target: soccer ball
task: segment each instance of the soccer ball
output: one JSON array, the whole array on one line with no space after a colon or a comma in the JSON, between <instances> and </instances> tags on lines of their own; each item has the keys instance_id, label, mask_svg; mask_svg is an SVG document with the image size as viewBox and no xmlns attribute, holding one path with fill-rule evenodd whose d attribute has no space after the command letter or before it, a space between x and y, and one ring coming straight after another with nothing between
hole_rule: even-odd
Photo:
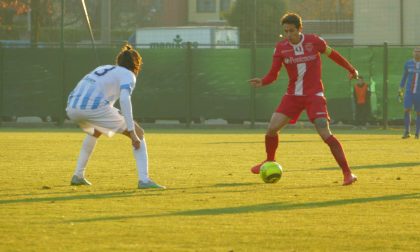
<instances>
[{"instance_id":1,"label":"soccer ball","mask_svg":"<svg viewBox=\"0 0 420 252\"><path fill-rule=\"evenodd\" d=\"M281 165L276 162L265 162L261 167L260 171L260 175L262 179L265 183L277 183L280 179L282 175L283 171Z\"/></svg>"}]
</instances>

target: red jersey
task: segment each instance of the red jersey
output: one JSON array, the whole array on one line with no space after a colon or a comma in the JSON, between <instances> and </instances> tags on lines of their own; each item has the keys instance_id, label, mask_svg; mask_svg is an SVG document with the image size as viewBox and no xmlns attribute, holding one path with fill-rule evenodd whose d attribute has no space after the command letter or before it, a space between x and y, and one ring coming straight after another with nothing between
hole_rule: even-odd
<instances>
[{"instance_id":1,"label":"red jersey","mask_svg":"<svg viewBox=\"0 0 420 252\"><path fill-rule=\"evenodd\" d=\"M297 45L292 44L286 39L278 43L277 43L273 57L273 61L272 66L269 72L262 80L263 85L267 85L276 80L283 63L285 65L289 78L287 94L300 96L305 95L323 95L324 88L321 78L321 62L320 53L325 52L327 45L325 41L318 36L313 34L302 34L301 40Z\"/></svg>"}]
</instances>

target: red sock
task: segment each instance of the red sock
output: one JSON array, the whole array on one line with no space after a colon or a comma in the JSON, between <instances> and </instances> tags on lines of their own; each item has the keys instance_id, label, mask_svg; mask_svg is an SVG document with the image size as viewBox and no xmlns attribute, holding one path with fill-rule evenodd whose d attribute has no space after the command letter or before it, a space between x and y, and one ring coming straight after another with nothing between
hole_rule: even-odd
<instances>
[{"instance_id":1,"label":"red sock","mask_svg":"<svg viewBox=\"0 0 420 252\"><path fill-rule=\"evenodd\" d=\"M265 144L267 156L267 161L274 161L275 159L275 153L277 149L278 145L278 134L274 135L276 136L272 136L266 135L265 138Z\"/></svg>"},{"instance_id":2,"label":"red sock","mask_svg":"<svg viewBox=\"0 0 420 252\"><path fill-rule=\"evenodd\" d=\"M336 161L341 168L344 175L350 174L351 172L347 162L345 154L343 149L339 141L332 135L324 141L329 146L332 153Z\"/></svg>"}]
</instances>

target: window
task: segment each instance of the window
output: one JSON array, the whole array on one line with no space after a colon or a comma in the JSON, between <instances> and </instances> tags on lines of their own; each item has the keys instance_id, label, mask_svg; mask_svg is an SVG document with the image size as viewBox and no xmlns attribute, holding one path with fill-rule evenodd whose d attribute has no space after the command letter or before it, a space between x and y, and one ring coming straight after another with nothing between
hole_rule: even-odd
<instances>
[{"instance_id":1,"label":"window","mask_svg":"<svg viewBox=\"0 0 420 252\"><path fill-rule=\"evenodd\" d=\"M220 11L223 12L228 11L230 8L231 4L231 0L221 0L220 3Z\"/></svg>"},{"instance_id":2,"label":"window","mask_svg":"<svg viewBox=\"0 0 420 252\"><path fill-rule=\"evenodd\" d=\"M157 11L163 10L162 9L163 5L162 0L154 0L152 4Z\"/></svg>"},{"instance_id":3,"label":"window","mask_svg":"<svg viewBox=\"0 0 420 252\"><path fill-rule=\"evenodd\" d=\"M196 0L197 12L200 13L212 13L216 12L216 0Z\"/></svg>"}]
</instances>

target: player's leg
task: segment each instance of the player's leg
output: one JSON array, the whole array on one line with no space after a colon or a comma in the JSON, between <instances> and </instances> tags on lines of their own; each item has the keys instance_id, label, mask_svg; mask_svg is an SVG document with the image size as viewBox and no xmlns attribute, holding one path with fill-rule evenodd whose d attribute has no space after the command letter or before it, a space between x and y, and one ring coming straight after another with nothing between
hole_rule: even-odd
<instances>
[{"instance_id":1,"label":"player's leg","mask_svg":"<svg viewBox=\"0 0 420 252\"><path fill-rule=\"evenodd\" d=\"M404 100L404 127L405 129L402 139L406 139L410 137L410 133L411 117L411 110L413 106L413 99L412 95L405 95Z\"/></svg>"},{"instance_id":2,"label":"player's leg","mask_svg":"<svg viewBox=\"0 0 420 252\"><path fill-rule=\"evenodd\" d=\"M405 129L404 133L402 137L402 139L406 139L410 137L410 133L411 117L411 109L404 109L404 129Z\"/></svg>"},{"instance_id":3,"label":"player's leg","mask_svg":"<svg viewBox=\"0 0 420 252\"><path fill-rule=\"evenodd\" d=\"M357 180L357 176L353 175L347 161L346 156L341 144L330 131L328 119L326 118L316 118L314 121L315 126L318 133L327 145L329 146L330 150L341 169L344 176L343 185L347 185L351 184Z\"/></svg>"},{"instance_id":4,"label":"player's leg","mask_svg":"<svg viewBox=\"0 0 420 252\"><path fill-rule=\"evenodd\" d=\"M283 127L289 123L295 123L304 108L303 104L300 97L289 95L284 95L280 103L275 112L272 116L269 123L265 136L266 160L258 164L251 168L251 172L255 174L259 173L261 165L266 161L275 161L275 155L278 145L278 133Z\"/></svg>"},{"instance_id":5,"label":"player's leg","mask_svg":"<svg viewBox=\"0 0 420 252\"><path fill-rule=\"evenodd\" d=\"M357 180L357 177L351 173L351 170L347 162L346 156L340 142L333 136L329 127L329 116L325 98L321 96L306 97L306 108L308 116L312 122L313 122L318 133L325 143L329 146L330 150L334 157L336 161L342 170L344 177L343 185L347 185L351 184Z\"/></svg>"},{"instance_id":6,"label":"player's leg","mask_svg":"<svg viewBox=\"0 0 420 252\"><path fill-rule=\"evenodd\" d=\"M420 95L416 95L414 101L414 108L416 112L416 125L415 138L418 139L419 139L420 127Z\"/></svg>"},{"instance_id":7,"label":"player's leg","mask_svg":"<svg viewBox=\"0 0 420 252\"><path fill-rule=\"evenodd\" d=\"M290 119L289 117L282 113L274 112L276 113L273 113L268 126L265 137L265 144L267 157L267 161L274 161L275 159L275 155L278 145L278 132L285 126L289 123Z\"/></svg>"},{"instance_id":8,"label":"player's leg","mask_svg":"<svg viewBox=\"0 0 420 252\"><path fill-rule=\"evenodd\" d=\"M286 125L287 125L290 120L290 118L284 114L282 113L274 112L276 113L273 113L268 126L265 137L266 160L259 164L258 164L251 168L251 172L258 175L262 164L267 161L275 161L275 155L278 145L278 132Z\"/></svg>"},{"instance_id":9,"label":"player's leg","mask_svg":"<svg viewBox=\"0 0 420 252\"><path fill-rule=\"evenodd\" d=\"M141 140L139 149L133 149L133 153L136 163L138 174L139 180L138 187L139 189L156 188L165 189L165 187L158 184L154 182L149 178L148 159L147 146L143 128L138 125L140 124L135 123L135 130L137 135ZM125 131L122 133L131 139L130 135L128 131Z\"/></svg>"},{"instance_id":10,"label":"player's leg","mask_svg":"<svg viewBox=\"0 0 420 252\"><path fill-rule=\"evenodd\" d=\"M146 143L144 135L144 131L136 122L135 124L135 129L137 136L141 139L140 148L136 150L133 147L133 153L136 163L138 173L139 181L144 182L144 183L149 181L148 172L148 156ZM131 139L130 133L128 131L124 131L123 134L129 138Z\"/></svg>"},{"instance_id":11,"label":"player's leg","mask_svg":"<svg viewBox=\"0 0 420 252\"><path fill-rule=\"evenodd\" d=\"M420 125L420 112L416 112L416 128L415 135L415 139L419 139Z\"/></svg>"},{"instance_id":12,"label":"player's leg","mask_svg":"<svg viewBox=\"0 0 420 252\"><path fill-rule=\"evenodd\" d=\"M356 127L360 127L361 125L361 112L362 114L361 109L362 109L360 105L358 104L356 104L355 107L355 123Z\"/></svg>"},{"instance_id":13,"label":"player's leg","mask_svg":"<svg viewBox=\"0 0 420 252\"><path fill-rule=\"evenodd\" d=\"M94 130L94 131L93 135L87 134L82 144L82 145L75 170L71 181L71 185L91 185L91 184L85 177L85 172L88 161L90 158L96 145L98 139L101 135L101 132Z\"/></svg>"},{"instance_id":14,"label":"player's leg","mask_svg":"<svg viewBox=\"0 0 420 252\"><path fill-rule=\"evenodd\" d=\"M369 121L369 105L370 104L366 103L362 105L362 112L361 125L362 129L367 129L366 127Z\"/></svg>"}]
</instances>

